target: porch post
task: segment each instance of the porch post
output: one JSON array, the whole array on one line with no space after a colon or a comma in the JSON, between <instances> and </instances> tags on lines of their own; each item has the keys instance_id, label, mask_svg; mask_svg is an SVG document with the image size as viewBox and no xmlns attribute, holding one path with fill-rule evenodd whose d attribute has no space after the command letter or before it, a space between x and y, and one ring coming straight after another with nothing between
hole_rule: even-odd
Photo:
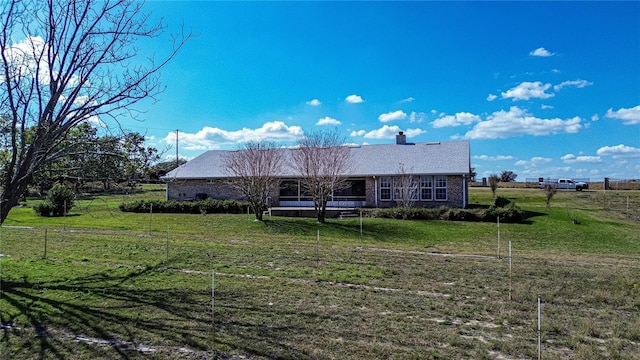
<instances>
[{"instance_id":1,"label":"porch post","mask_svg":"<svg viewBox=\"0 0 640 360\"><path fill-rule=\"evenodd\" d=\"M467 206L467 179L466 175L463 174L462 178L463 180L463 185L462 183L463 189L463 208L466 208Z\"/></svg>"},{"instance_id":2,"label":"porch post","mask_svg":"<svg viewBox=\"0 0 640 360\"><path fill-rule=\"evenodd\" d=\"M374 202L376 209L378 206L378 194L377 177L375 176L373 176L374 182Z\"/></svg>"}]
</instances>

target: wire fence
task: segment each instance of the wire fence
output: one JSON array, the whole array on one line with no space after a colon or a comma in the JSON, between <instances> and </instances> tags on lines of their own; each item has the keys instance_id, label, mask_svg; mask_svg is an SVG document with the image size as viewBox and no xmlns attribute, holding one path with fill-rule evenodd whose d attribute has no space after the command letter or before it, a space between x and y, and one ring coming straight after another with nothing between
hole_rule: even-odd
<instances>
[{"instance_id":1,"label":"wire fence","mask_svg":"<svg viewBox=\"0 0 640 360\"><path fill-rule=\"evenodd\" d=\"M168 228L164 231L138 231L56 228L17 226L1 226L0 231L0 257L19 261L32 261L43 260L102 266L132 268L153 266L168 267L180 271L208 271L213 267L222 263L233 264L239 268L250 262L269 268L275 261L284 266L292 266L306 268L317 266L318 262L342 262L346 259L353 263L352 258L331 250L331 245L322 238L320 232L314 231L299 236L299 242L286 237L280 238L259 239L251 234L236 233L237 237L232 239L218 237L213 231L208 234L185 234L183 229L172 229ZM361 260L362 264L369 264L368 260ZM278 253L274 255L274 248L278 248ZM354 230L353 238L357 236Z\"/></svg>"},{"instance_id":2,"label":"wire fence","mask_svg":"<svg viewBox=\"0 0 640 360\"><path fill-rule=\"evenodd\" d=\"M539 188L543 185L540 184L556 184L560 178L545 178L541 177L539 178L526 178L525 180L526 188ZM571 178L575 182L582 182L587 183L591 187L592 183L590 178Z\"/></svg>"},{"instance_id":3,"label":"wire fence","mask_svg":"<svg viewBox=\"0 0 640 360\"><path fill-rule=\"evenodd\" d=\"M640 180L636 179L626 179L607 178L605 181L605 185L608 185L608 190L640 190Z\"/></svg>"}]
</instances>

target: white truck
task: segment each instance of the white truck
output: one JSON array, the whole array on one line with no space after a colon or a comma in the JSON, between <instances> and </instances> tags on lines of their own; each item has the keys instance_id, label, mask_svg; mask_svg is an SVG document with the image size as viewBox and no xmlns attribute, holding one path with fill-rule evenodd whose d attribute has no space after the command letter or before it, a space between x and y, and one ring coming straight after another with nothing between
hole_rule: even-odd
<instances>
[{"instance_id":1,"label":"white truck","mask_svg":"<svg viewBox=\"0 0 640 360\"><path fill-rule=\"evenodd\" d=\"M559 189L573 190L580 191L588 189L589 187L588 183L579 181L575 181L571 179L565 178L561 178L556 180L546 180L540 182L540 188L545 188L546 185L550 185L552 188Z\"/></svg>"}]
</instances>

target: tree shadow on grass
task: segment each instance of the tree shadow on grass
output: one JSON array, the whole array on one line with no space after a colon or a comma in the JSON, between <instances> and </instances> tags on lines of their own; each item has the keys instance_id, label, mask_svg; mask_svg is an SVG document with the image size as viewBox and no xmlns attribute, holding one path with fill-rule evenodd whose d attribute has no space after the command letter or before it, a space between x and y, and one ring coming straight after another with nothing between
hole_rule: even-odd
<instances>
[{"instance_id":1,"label":"tree shadow on grass","mask_svg":"<svg viewBox=\"0 0 640 360\"><path fill-rule=\"evenodd\" d=\"M329 219L323 224L316 223L315 220L306 221L294 218L280 218L272 220L270 219L264 221L265 226L273 233L286 235L303 236L311 239L315 239L317 235L317 231L320 230L321 239L328 236L334 239L358 239L360 236L360 225L359 220L343 220ZM381 242L394 242L399 239L410 239L417 236L411 227L399 220L394 220L379 222L368 222L365 218L365 224L362 231L362 237L364 238Z\"/></svg>"},{"instance_id":2,"label":"tree shadow on grass","mask_svg":"<svg viewBox=\"0 0 640 360\"><path fill-rule=\"evenodd\" d=\"M548 216L548 214L534 211L524 210L523 213L522 217L523 219L522 223L527 224L533 224L534 221L533 218L543 216Z\"/></svg>"},{"instance_id":3,"label":"tree shadow on grass","mask_svg":"<svg viewBox=\"0 0 640 360\"><path fill-rule=\"evenodd\" d=\"M3 346L9 348L13 358L29 358L36 347L43 358L57 358L92 357L91 348L84 349L90 354L77 354L79 348L76 337L81 336L104 340L116 339L133 344L130 346L112 346L112 354L124 358L129 358L137 353L135 343L160 339L171 344L185 344L204 351L203 338L197 330L205 325L196 318L188 305L198 296L197 292L183 289L139 289L132 286L136 282L150 276L152 268L132 270L120 275L112 275L109 270L72 279L56 279L54 274L51 280L32 281L27 278L2 280L2 300L8 304L2 311L2 322L5 329L2 338ZM33 343L23 336L31 332L38 341ZM164 315L150 318L140 315L154 312Z\"/></svg>"},{"instance_id":4,"label":"tree shadow on grass","mask_svg":"<svg viewBox=\"0 0 640 360\"><path fill-rule=\"evenodd\" d=\"M251 327L239 320L245 317L232 308L216 307L216 328L223 326L242 330L239 335L247 338L230 337L229 344L212 340L211 288L207 286L194 286L185 284L190 277L203 275L184 274L175 270L166 270L167 263L141 268L111 268L73 278L62 278L54 274L61 264L39 259L28 266L51 267L51 275L42 281L24 277L2 279L2 305L0 313L2 324L2 336L0 340L0 358L43 359L134 359L147 357L172 359L180 352L180 358L229 358L225 353L213 350L221 344L241 352L269 358L296 358L310 358L307 354L287 348L283 341L271 334L274 330L262 325ZM216 303L251 297L250 290L236 290L232 292L216 291ZM70 273L79 264L64 263ZM291 329L282 329L283 334L291 333Z\"/></svg>"}]
</instances>

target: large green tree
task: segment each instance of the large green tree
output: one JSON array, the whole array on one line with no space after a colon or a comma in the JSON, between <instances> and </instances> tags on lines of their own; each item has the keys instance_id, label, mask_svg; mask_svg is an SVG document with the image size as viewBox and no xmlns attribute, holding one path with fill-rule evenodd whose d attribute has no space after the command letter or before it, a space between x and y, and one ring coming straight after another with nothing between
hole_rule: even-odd
<instances>
[{"instance_id":1,"label":"large green tree","mask_svg":"<svg viewBox=\"0 0 640 360\"><path fill-rule=\"evenodd\" d=\"M161 23L151 23L149 14L143 12L143 2L130 0L8 0L0 3L0 108L8 123L8 131L2 141L9 157L2 166L3 188L0 197L0 224L4 221L10 209L16 205L37 171L50 162L68 155L73 149L58 146L65 141L73 128L89 119L116 120L122 115L130 115L134 105L144 99L153 98L164 90L159 79L159 70L174 56L191 35L186 33L173 38L173 46L167 53L158 57L144 56L136 44L140 40L158 36L164 31Z\"/></svg>"},{"instance_id":2,"label":"large green tree","mask_svg":"<svg viewBox=\"0 0 640 360\"><path fill-rule=\"evenodd\" d=\"M74 185L76 191L80 191L87 182L101 182L105 190L109 190L112 183L125 183L129 186L134 186L141 181L149 178L152 165L159 160L158 149L145 146L145 136L138 133L128 133L120 137L109 135L99 136L98 129L85 122L72 129L67 136L67 140L60 143L59 147L66 149L66 155L46 163L41 170L34 174L33 184L37 186L41 192L48 190L57 181L63 181Z\"/></svg>"},{"instance_id":3,"label":"large green tree","mask_svg":"<svg viewBox=\"0 0 640 360\"><path fill-rule=\"evenodd\" d=\"M517 177L517 173L516 175L513 171L508 171L504 170L506 171L502 171L500 175L500 181L505 182L514 182Z\"/></svg>"}]
</instances>

